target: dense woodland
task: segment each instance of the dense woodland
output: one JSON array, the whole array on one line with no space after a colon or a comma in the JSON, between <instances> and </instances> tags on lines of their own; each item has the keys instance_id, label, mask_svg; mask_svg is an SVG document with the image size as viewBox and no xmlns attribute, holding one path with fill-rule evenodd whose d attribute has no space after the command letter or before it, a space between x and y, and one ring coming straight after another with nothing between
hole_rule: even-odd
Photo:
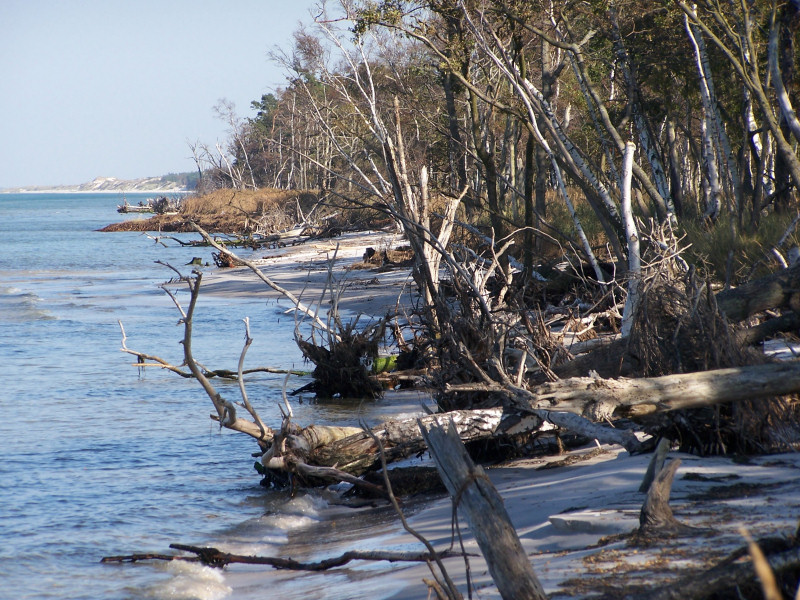
<instances>
[{"instance_id":1,"label":"dense woodland","mask_svg":"<svg viewBox=\"0 0 800 600\"><path fill-rule=\"evenodd\" d=\"M790 221L772 216L794 214L800 167L796 147L800 126L792 106L799 105L797 50L800 10L796 2L608 2L552 3L528 2L355 2L329 3L313 24L294 33L294 47L273 53L287 70L286 87L251 104L256 116L243 119L224 101L216 108L232 134L227 145L192 147L206 187L323 189L330 197L396 212L420 195L423 187L435 208L454 196L460 198L462 218L481 227L498 241L513 235L517 244L509 252L529 268L553 239L569 244L591 265L592 259L627 264L626 239L620 201L623 151L627 142L634 143L633 208L635 216L685 227L699 254L712 261L717 276L733 284L742 279L755 256L735 256L754 237L773 245Z\"/></svg>"}]
</instances>

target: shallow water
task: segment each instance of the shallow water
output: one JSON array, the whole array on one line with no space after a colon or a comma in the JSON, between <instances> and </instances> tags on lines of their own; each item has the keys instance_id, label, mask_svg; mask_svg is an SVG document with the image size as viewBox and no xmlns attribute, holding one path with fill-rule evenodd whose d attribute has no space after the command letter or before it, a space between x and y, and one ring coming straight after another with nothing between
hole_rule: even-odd
<instances>
[{"instance_id":1,"label":"shallow water","mask_svg":"<svg viewBox=\"0 0 800 600\"><path fill-rule=\"evenodd\" d=\"M164 564L100 565L102 556L143 552L168 552L169 543L220 544L230 551L270 553L292 532L318 520L326 502L312 495L295 498L260 488L250 455L257 447L244 435L221 431L208 417L213 407L197 383L154 368L139 374L131 356L122 353L119 320L124 324L129 348L159 355L178 365L182 361L177 309L158 285L173 274L153 261L160 260L182 268L195 255L211 263L210 250L159 245L140 233L100 233L94 230L125 217L114 210L122 199L116 194L0 195L0 362L3 375L0 384L0 598L230 598L230 589L222 573L193 565ZM243 317L250 316L253 341L245 365L306 369L292 337L294 322L257 298L201 298L197 309L194 341L196 359L210 367L235 369L244 337ZM276 425L283 375L257 375L248 379L248 395L268 423ZM295 407L298 422L358 422L357 408L352 405L320 405L307 401ZM237 400L237 385L216 382L224 396ZM309 379L294 377L288 388L301 387ZM141 196L128 195L129 202L136 203Z\"/></svg>"}]
</instances>

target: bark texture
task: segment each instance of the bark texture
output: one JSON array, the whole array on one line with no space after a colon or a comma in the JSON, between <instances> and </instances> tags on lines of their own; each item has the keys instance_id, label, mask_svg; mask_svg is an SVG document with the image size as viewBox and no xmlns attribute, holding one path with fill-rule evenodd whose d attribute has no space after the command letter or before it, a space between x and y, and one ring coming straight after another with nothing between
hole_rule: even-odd
<instances>
[{"instance_id":1,"label":"bark texture","mask_svg":"<svg viewBox=\"0 0 800 600\"><path fill-rule=\"evenodd\" d=\"M460 440L456 425L450 421L447 432L437 423L427 427L420 422L419 427L425 437L440 474L453 500L456 510L460 509L470 526L487 563L489 570L502 598L509 600L529 599L534 600L543 600L547 598L504 507L502 499L481 468L473 463Z\"/></svg>"}]
</instances>

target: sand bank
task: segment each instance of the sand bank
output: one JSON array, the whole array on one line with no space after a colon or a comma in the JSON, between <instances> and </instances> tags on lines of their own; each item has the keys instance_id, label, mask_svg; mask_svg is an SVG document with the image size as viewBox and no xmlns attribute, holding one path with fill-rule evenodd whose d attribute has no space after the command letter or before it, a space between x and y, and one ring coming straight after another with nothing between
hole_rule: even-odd
<instances>
[{"instance_id":1,"label":"sand bank","mask_svg":"<svg viewBox=\"0 0 800 600\"><path fill-rule=\"evenodd\" d=\"M583 598L634 584L656 587L711 566L745 543L738 530L744 525L754 537L793 534L800 516L799 454L756 457L744 463L721 457L706 458L676 453L669 457L683 459L674 484L671 505L679 521L701 529L698 534L660 541L648 548L630 547L623 535L635 530L644 495L637 492L650 456L630 456L618 447L606 446L570 453L579 460L572 465L542 469L566 458L556 457L522 460L486 471L501 494L523 545L545 590L551 598ZM387 563L351 563L348 567L321 573L300 573L235 565L228 567L225 580L233 598L256 598L255 590L267 590L276 598L391 598L397 600L414 600L429 597L423 578L431 578L425 565L394 565ZM424 551L423 545L403 530L389 508L347 509L332 507L301 527L290 530L282 555L301 560L319 560L351 549L366 550ZM405 505L411 526L441 550L451 547L451 504L449 498L434 500L409 499ZM469 559L475 598L499 598L482 558ZM444 561L450 575L467 598L467 578L463 559L452 558ZM466 523L460 523L466 552L481 554Z\"/></svg>"}]
</instances>

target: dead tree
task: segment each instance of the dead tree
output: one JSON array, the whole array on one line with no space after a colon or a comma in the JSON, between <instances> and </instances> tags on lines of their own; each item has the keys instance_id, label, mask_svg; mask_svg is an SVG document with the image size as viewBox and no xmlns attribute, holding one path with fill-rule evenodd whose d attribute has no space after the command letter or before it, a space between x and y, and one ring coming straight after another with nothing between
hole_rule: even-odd
<instances>
[{"instance_id":1,"label":"dead tree","mask_svg":"<svg viewBox=\"0 0 800 600\"><path fill-rule=\"evenodd\" d=\"M675 474L681 463L680 458L672 461L657 474L648 492L640 513L640 527L636 534L640 537L654 537L684 533L694 531L694 529L677 521L669 505L671 488Z\"/></svg>"},{"instance_id":2,"label":"dead tree","mask_svg":"<svg viewBox=\"0 0 800 600\"><path fill-rule=\"evenodd\" d=\"M502 597L507 600L523 599L543 600L547 598L504 507L502 499L481 467L474 465L459 438L459 433L451 420L446 431L437 423L427 426L420 422L419 426L427 442L440 474L453 500L455 512L460 510L469 524L487 563L491 575Z\"/></svg>"},{"instance_id":3,"label":"dead tree","mask_svg":"<svg viewBox=\"0 0 800 600\"><path fill-rule=\"evenodd\" d=\"M479 391L503 394L513 405L530 409L566 411L590 417L638 416L657 412L712 405L746 399L755 399L786 395L800 392L800 361L785 362L669 375L654 378L618 379L604 379L597 377L576 377L543 384L531 390L508 384L468 384L448 386L447 392Z\"/></svg>"}]
</instances>

